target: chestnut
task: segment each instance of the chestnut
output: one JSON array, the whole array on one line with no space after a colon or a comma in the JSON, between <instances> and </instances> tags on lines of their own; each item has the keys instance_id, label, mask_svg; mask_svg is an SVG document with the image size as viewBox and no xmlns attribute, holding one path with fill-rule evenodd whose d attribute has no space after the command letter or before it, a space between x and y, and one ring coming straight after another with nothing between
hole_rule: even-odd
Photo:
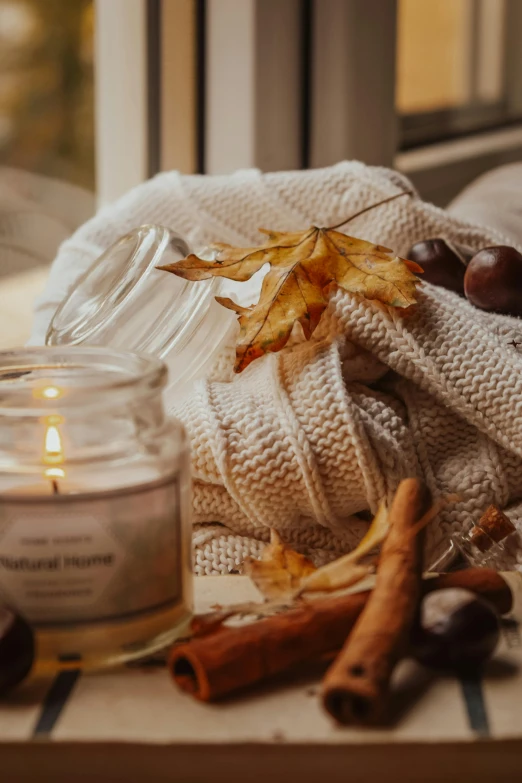
<instances>
[{"instance_id":1,"label":"chestnut","mask_svg":"<svg viewBox=\"0 0 522 783\"><path fill-rule=\"evenodd\" d=\"M500 634L500 621L497 612L489 602L462 588L449 588L428 594L422 601L418 621L413 630L412 637L412 655L420 662L432 668L457 671L476 667L492 655L498 642Z\"/></svg>"},{"instance_id":2,"label":"chestnut","mask_svg":"<svg viewBox=\"0 0 522 783\"><path fill-rule=\"evenodd\" d=\"M508 246L495 246L482 249L472 258L467 268L464 279L464 288L467 299L474 305L480 309L518 316L522 316L522 254L512 247Z\"/></svg>"},{"instance_id":3,"label":"chestnut","mask_svg":"<svg viewBox=\"0 0 522 783\"><path fill-rule=\"evenodd\" d=\"M460 295L464 295L464 282L465 266L464 261L471 257L461 248L457 248L441 238L435 238L418 242L412 246L406 257L420 265L424 271L423 279L428 282L456 292Z\"/></svg>"},{"instance_id":4,"label":"chestnut","mask_svg":"<svg viewBox=\"0 0 522 783\"><path fill-rule=\"evenodd\" d=\"M33 631L26 621L12 610L4 606L0 606L0 696L22 681L28 674L34 661L35 647Z\"/></svg>"}]
</instances>

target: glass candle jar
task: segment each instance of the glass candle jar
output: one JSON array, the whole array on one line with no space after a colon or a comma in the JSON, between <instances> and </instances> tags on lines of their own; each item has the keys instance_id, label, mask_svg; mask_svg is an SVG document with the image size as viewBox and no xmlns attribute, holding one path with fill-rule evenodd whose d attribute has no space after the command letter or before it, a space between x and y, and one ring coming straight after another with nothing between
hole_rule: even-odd
<instances>
[{"instance_id":1,"label":"glass candle jar","mask_svg":"<svg viewBox=\"0 0 522 783\"><path fill-rule=\"evenodd\" d=\"M205 375L211 368L226 341L236 328L235 314L215 302L215 296L222 291L224 282L215 278L195 284L158 269L158 265L171 264L192 252L183 238L165 227L145 224L124 236L98 258L79 280L71 292L58 308L48 330L46 341L47 345L100 345L150 354L165 361L169 369L170 390L180 394L188 383ZM212 256L203 251L198 254L211 260Z\"/></svg>"},{"instance_id":2,"label":"glass candle jar","mask_svg":"<svg viewBox=\"0 0 522 783\"><path fill-rule=\"evenodd\" d=\"M162 362L151 358L99 348L39 348L0 353L0 598L24 615L36 630L38 668L51 671L61 666L92 667L115 664L148 654L169 644L185 627L191 611L190 486L188 450L182 425L166 417L161 399L168 372Z\"/></svg>"}]
</instances>

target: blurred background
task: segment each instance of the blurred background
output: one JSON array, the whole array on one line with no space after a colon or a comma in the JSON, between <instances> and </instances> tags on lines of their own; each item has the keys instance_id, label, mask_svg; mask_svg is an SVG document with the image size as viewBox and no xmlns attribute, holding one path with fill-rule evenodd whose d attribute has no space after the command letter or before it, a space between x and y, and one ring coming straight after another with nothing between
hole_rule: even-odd
<instances>
[{"instance_id":1,"label":"blurred background","mask_svg":"<svg viewBox=\"0 0 522 783\"><path fill-rule=\"evenodd\" d=\"M25 340L30 309L59 243L95 210L158 171L177 168L186 173L222 173L253 166L269 170L326 166L348 157L397 168L409 176L425 198L443 206L477 175L498 165L522 159L522 0L0 0L0 348Z\"/></svg>"},{"instance_id":2,"label":"blurred background","mask_svg":"<svg viewBox=\"0 0 522 783\"><path fill-rule=\"evenodd\" d=\"M81 185L94 191L94 78L93 74L94 46L94 7L90 0L0 0L0 158L2 165L17 167Z\"/></svg>"}]
</instances>

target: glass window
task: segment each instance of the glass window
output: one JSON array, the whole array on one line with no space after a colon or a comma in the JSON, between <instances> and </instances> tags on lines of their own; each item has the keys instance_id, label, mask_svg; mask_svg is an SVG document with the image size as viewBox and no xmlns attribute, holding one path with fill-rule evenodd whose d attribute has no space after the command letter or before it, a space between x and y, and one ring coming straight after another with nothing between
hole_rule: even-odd
<instances>
[{"instance_id":1,"label":"glass window","mask_svg":"<svg viewBox=\"0 0 522 783\"><path fill-rule=\"evenodd\" d=\"M505 0L398 0L398 23L396 107L401 119L403 149L432 141L438 141L487 129L503 126L520 119L509 107L506 84L507 24L507 5Z\"/></svg>"},{"instance_id":2,"label":"glass window","mask_svg":"<svg viewBox=\"0 0 522 783\"><path fill-rule=\"evenodd\" d=\"M399 112L404 114L437 110L466 104L470 100L471 80L471 59L470 52L472 0L399 0L398 33L397 85L396 102Z\"/></svg>"}]
</instances>

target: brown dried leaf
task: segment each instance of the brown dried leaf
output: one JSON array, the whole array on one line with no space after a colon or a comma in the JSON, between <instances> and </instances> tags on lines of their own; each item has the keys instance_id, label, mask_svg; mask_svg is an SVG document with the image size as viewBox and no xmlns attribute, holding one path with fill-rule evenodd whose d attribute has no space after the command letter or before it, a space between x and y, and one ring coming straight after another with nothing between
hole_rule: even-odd
<instances>
[{"instance_id":1,"label":"brown dried leaf","mask_svg":"<svg viewBox=\"0 0 522 783\"><path fill-rule=\"evenodd\" d=\"M366 534L355 549L346 555L318 569L302 581L299 593L312 592L326 592L349 587L363 579L373 572L373 566L360 564L360 560L383 542L389 532L388 512L386 504L382 502Z\"/></svg>"},{"instance_id":2,"label":"brown dried leaf","mask_svg":"<svg viewBox=\"0 0 522 783\"><path fill-rule=\"evenodd\" d=\"M276 530L271 530L271 543L264 549L261 559L247 558L244 563L244 573L252 579L266 600L262 603L252 601L226 606L216 606L214 611L193 617L190 637L198 637L212 634L219 630L224 623L234 618L257 620L292 608L300 594L307 592L325 592L349 587L361 581L375 570L372 565L362 565L358 561L382 543L389 530L387 506L382 502L366 534L354 551L317 570L310 560L284 543Z\"/></svg>"},{"instance_id":3,"label":"brown dried leaf","mask_svg":"<svg viewBox=\"0 0 522 783\"><path fill-rule=\"evenodd\" d=\"M302 583L299 591L299 595L315 592L331 592L351 587L364 579L374 573L375 569L372 565L365 564L361 564L351 561L347 563L341 563L342 558L324 566ZM326 569L323 573L323 568Z\"/></svg>"},{"instance_id":4,"label":"brown dried leaf","mask_svg":"<svg viewBox=\"0 0 522 783\"><path fill-rule=\"evenodd\" d=\"M218 276L240 281L247 281L268 262L270 269L263 281L259 302L248 308L241 307L229 299L217 297L217 301L238 314L240 333L236 349L235 371L240 372L256 359L269 352L278 352L286 345L295 323L300 322L306 340L313 335L326 308L331 290L335 287L397 308L407 308L416 302L417 273L424 271L416 263L395 256L388 248L348 236L332 228L312 227L305 231L292 233L260 229L269 239L260 247L238 248L217 242L209 247L215 254L215 261L206 261L193 254L182 260L159 268L173 273L185 279L196 281ZM408 193L400 193L380 203Z\"/></svg>"},{"instance_id":5,"label":"brown dried leaf","mask_svg":"<svg viewBox=\"0 0 522 783\"><path fill-rule=\"evenodd\" d=\"M278 533L272 529L270 544L264 549L261 559L247 558L244 563L244 573L249 576L263 595L268 599L279 599L292 596L299 587L303 579L316 570L312 562L303 555L298 553L282 542Z\"/></svg>"}]
</instances>

